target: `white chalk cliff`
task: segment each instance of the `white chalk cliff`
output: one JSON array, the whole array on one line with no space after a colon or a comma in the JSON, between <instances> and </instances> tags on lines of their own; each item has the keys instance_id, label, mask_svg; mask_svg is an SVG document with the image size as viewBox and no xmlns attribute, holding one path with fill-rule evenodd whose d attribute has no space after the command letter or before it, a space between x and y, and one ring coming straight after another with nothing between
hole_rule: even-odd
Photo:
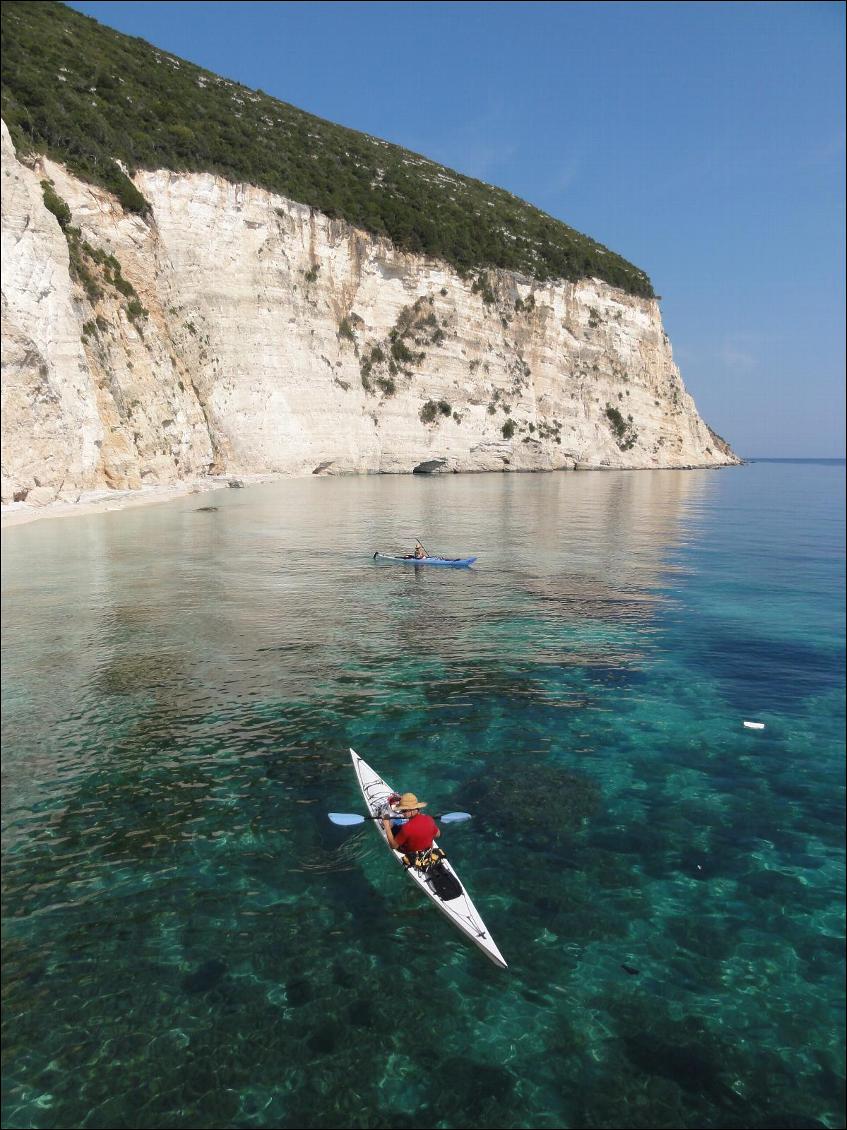
<instances>
[{"instance_id":1,"label":"white chalk cliff","mask_svg":"<svg viewBox=\"0 0 847 1130\"><path fill-rule=\"evenodd\" d=\"M417 469L457 471L714 466L738 462L732 452L701 420L675 365L656 301L632 296L599 281L543 283L495 269L463 278L444 263L399 251L388 242L261 189L203 174L140 171L132 178L153 209L146 220L122 210L116 199L46 159L19 161L2 125L2 498L38 501L98 487L131 488L213 474L407 473ZM42 181L50 181L71 210L76 244L96 253L83 260L101 294L90 299L70 261L71 242L44 200Z\"/></svg>"}]
</instances>

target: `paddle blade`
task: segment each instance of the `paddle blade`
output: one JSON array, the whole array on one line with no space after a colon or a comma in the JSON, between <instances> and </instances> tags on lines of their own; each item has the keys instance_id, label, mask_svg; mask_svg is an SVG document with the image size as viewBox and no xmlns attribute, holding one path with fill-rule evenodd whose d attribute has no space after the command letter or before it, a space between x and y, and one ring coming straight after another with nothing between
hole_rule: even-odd
<instances>
[{"instance_id":1,"label":"paddle blade","mask_svg":"<svg viewBox=\"0 0 847 1130\"><path fill-rule=\"evenodd\" d=\"M443 823L450 823L461 822L469 820L472 818L471 814L466 812L450 812L440 816L440 821Z\"/></svg>"},{"instance_id":2,"label":"paddle blade","mask_svg":"<svg viewBox=\"0 0 847 1130\"><path fill-rule=\"evenodd\" d=\"M332 823L341 826L349 826L364 823L366 818L362 815L346 813L335 813L331 812L327 814Z\"/></svg>"}]
</instances>

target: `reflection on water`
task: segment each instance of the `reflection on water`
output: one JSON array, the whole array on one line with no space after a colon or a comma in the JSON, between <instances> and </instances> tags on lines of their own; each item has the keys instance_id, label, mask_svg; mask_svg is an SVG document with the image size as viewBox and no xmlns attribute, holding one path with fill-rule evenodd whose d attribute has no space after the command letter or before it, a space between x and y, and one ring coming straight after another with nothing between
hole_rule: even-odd
<instances>
[{"instance_id":1,"label":"reflection on water","mask_svg":"<svg viewBox=\"0 0 847 1130\"><path fill-rule=\"evenodd\" d=\"M616 629L649 625L668 569L668 550L687 536L686 529L715 475L670 472L654 476L588 473L573 476L306 480L254 488L246 495L222 494L218 513L197 512L194 498L151 510L30 526L9 537L4 573L9 690L30 707L33 745L65 735L73 749L82 723L128 726L134 714L153 718L167 745L170 723L207 715L219 703L272 702L358 695L362 712L379 711L383 698L412 691L408 671L425 667L424 683L446 668L466 667L468 677L488 666L603 661L619 663L638 656L641 644ZM444 571L371 565L372 547L401 549L413 542L417 530L444 553L476 552L481 559L476 569ZM27 758L26 780L32 779L32 746L21 748L18 717L14 752ZM111 696L122 696L119 723ZM523 632L513 630L519 617L526 617Z\"/></svg>"},{"instance_id":2,"label":"reflection on water","mask_svg":"<svg viewBox=\"0 0 847 1130\"><path fill-rule=\"evenodd\" d=\"M738 1125L812 1115L835 1126L843 1075L840 1027L843 851L843 620L843 468L757 466L728 471L309 479L220 493L211 512L190 497L165 506L13 528L3 539L4 1017L9 1043L4 1126L510 1126ZM434 810L471 809L475 819L444 838L511 966L507 977L488 968L404 882L368 828L344 832L327 824L325 811L360 807L346 749L352 743L396 785L429 796ZM419 537L432 553L479 556L470 571L375 565L372 552L408 552ZM412 1049L397 1028L390 985L408 990L409 1024L431 1037ZM751 715L768 723L759 735L739 727Z\"/></svg>"}]
</instances>

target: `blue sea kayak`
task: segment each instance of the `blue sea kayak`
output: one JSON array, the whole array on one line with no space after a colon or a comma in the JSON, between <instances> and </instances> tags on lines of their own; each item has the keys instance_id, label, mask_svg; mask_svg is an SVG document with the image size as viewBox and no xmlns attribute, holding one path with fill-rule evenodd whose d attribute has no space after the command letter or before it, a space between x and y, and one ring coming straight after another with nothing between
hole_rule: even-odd
<instances>
[{"instance_id":1,"label":"blue sea kayak","mask_svg":"<svg viewBox=\"0 0 847 1130\"><path fill-rule=\"evenodd\" d=\"M394 556L375 553L372 560L410 565L429 565L455 567L467 567L476 561L477 557L458 558L454 559L430 556L417 559L413 556Z\"/></svg>"}]
</instances>

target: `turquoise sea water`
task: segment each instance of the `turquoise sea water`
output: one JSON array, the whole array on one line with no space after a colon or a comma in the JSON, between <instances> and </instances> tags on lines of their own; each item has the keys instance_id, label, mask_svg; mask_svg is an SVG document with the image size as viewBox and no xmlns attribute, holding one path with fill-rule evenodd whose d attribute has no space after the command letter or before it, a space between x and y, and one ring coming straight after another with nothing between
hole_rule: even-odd
<instances>
[{"instance_id":1,"label":"turquoise sea water","mask_svg":"<svg viewBox=\"0 0 847 1130\"><path fill-rule=\"evenodd\" d=\"M7 1127L832 1127L844 1125L844 463L759 463L724 471L293 480L131 511L33 524L6 532L3 551L3 1125ZM511 967L498 971L417 894L369 827L342 830L326 821L327 810L362 810L347 751L351 744L393 784L428 799L431 811L471 810L472 822L445 827L442 840ZM373 564L371 553L410 549L418 536L430 552L479 555L467 572Z\"/></svg>"}]
</instances>

